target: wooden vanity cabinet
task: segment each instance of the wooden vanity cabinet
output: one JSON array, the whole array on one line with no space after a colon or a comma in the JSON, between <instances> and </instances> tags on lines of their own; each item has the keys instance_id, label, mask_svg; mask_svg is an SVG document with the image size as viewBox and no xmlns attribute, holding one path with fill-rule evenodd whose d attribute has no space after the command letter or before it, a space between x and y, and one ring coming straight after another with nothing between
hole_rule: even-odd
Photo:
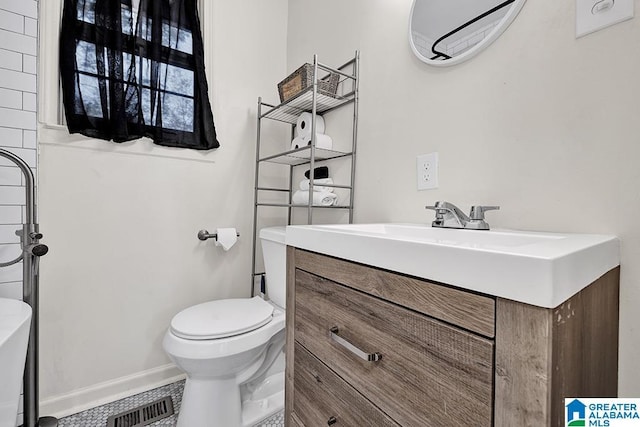
<instances>
[{"instance_id":1,"label":"wooden vanity cabinet","mask_svg":"<svg viewBox=\"0 0 640 427\"><path fill-rule=\"evenodd\" d=\"M480 294L343 260L288 247L287 308L287 350L285 419L288 426L311 427L328 425L343 426L469 426L564 425L564 397L616 396L617 387L618 287L619 268L614 269L557 308L546 309Z\"/></svg>"}]
</instances>

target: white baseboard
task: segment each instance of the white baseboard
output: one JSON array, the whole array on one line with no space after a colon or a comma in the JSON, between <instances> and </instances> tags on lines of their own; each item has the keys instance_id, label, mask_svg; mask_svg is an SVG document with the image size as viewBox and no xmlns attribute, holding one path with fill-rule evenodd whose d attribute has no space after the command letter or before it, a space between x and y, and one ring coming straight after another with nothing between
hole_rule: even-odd
<instances>
[{"instance_id":1,"label":"white baseboard","mask_svg":"<svg viewBox=\"0 0 640 427\"><path fill-rule=\"evenodd\" d=\"M40 404L39 411L41 416L52 416L60 418L143 392L184 379L185 375L173 364L168 364L162 366L97 384L67 393L43 399Z\"/></svg>"}]
</instances>

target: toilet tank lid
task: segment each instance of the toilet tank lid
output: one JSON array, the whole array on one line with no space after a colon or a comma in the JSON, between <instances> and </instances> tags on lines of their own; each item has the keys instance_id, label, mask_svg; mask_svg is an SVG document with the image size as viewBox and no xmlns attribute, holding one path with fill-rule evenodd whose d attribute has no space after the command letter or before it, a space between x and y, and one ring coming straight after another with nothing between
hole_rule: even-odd
<instances>
[{"instance_id":1,"label":"toilet tank lid","mask_svg":"<svg viewBox=\"0 0 640 427\"><path fill-rule=\"evenodd\" d=\"M252 298L226 299L207 302L190 307L180 312L172 319L170 327L172 333L179 337L194 340L203 340L224 338L248 332L263 326L271 321L274 307L257 296Z\"/></svg>"},{"instance_id":2,"label":"toilet tank lid","mask_svg":"<svg viewBox=\"0 0 640 427\"><path fill-rule=\"evenodd\" d=\"M275 226L273 227L267 227L261 229L259 235L260 239L268 240L279 243L285 244L286 226Z\"/></svg>"}]
</instances>

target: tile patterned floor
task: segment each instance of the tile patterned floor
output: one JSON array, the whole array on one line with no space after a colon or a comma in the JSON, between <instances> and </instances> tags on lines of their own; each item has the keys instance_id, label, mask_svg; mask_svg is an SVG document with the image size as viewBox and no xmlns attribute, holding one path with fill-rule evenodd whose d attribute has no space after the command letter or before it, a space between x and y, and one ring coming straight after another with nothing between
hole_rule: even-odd
<instances>
[{"instance_id":1,"label":"tile patterned floor","mask_svg":"<svg viewBox=\"0 0 640 427\"><path fill-rule=\"evenodd\" d=\"M284 421L284 412L282 411L278 413L267 419L256 425L256 427L284 427L285 422Z\"/></svg>"},{"instance_id":2,"label":"tile patterned floor","mask_svg":"<svg viewBox=\"0 0 640 427\"><path fill-rule=\"evenodd\" d=\"M166 396L170 395L173 402L175 414L167 418L158 421L148 426L160 426L175 427L177 421L177 417L180 407L184 385L184 381L180 381L172 384L132 396L98 407L94 408L63 418L59 420L59 427L106 427L107 420L109 416L123 412L138 406L146 404ZM256 427L284 427L284 413L280 412L265 420L257 424ZM225 427L223 426L210 426L213 427Z\"/></svg>"}]
</instances>

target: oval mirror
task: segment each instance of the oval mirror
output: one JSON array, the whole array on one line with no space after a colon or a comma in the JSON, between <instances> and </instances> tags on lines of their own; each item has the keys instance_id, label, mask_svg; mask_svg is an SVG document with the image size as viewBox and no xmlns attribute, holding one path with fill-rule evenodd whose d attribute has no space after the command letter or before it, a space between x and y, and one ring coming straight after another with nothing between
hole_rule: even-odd
<instances>
[{"instance_id":1,"label":"oval mirror","mask_svg":"<svg viewBox=\"0 0 640 427\"><path fill-rule=\"evenodd\" d=\"M411 48L418 58L431 65L440 66L450 66L469 59L494 41L508 26L514 20L526 0L414 0L410 16L409 35Z\"/></svg>"}]
</instances>

